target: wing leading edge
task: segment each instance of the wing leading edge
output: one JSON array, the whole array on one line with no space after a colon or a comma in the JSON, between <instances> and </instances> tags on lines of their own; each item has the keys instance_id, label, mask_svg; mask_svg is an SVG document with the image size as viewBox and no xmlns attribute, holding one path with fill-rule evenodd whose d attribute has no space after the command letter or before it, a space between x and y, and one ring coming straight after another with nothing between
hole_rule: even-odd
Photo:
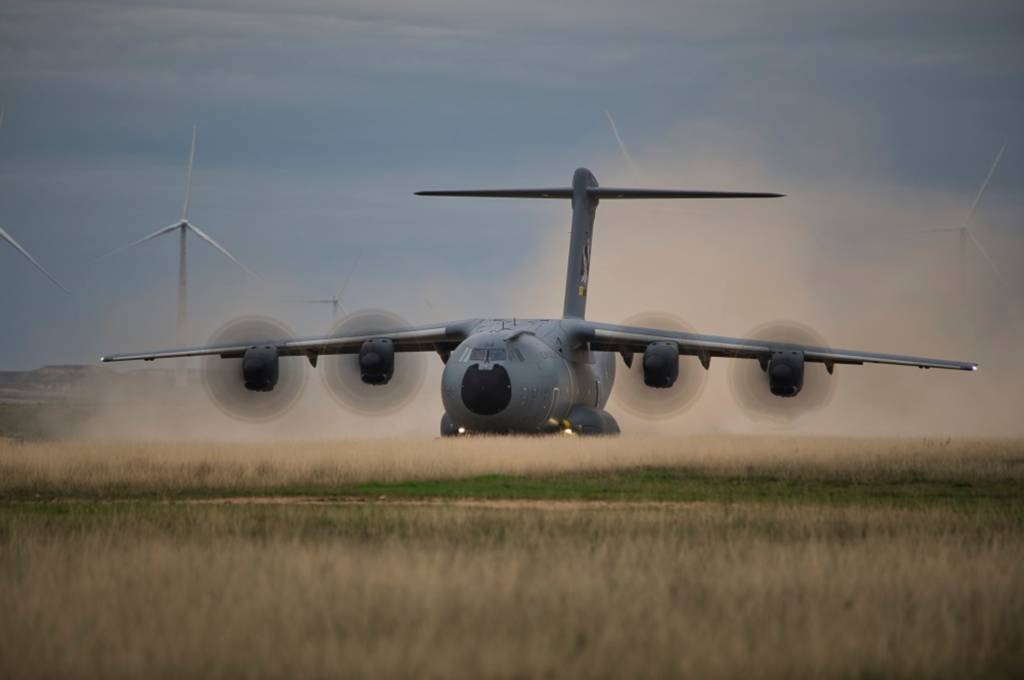
<instances>
[{"instance_id":1,"label":"wing leading edge","mask_svg":"<svg viewBox=\"0 0 1024 680\"><path fill-rule=\"evenodd\" d=\"M910 366L928 369L932 368L971 371L977 370L977 363L926 358L922 357L808 346L786 343L696 334L592 322L581 320L576 322L575 336L581 341L589 343L591 349L599 351L630 352L643 351L649 343L675 341L681 354L697 356L705 364L713 357L767 360L777 351L801 351L806 362L824 363L830 372L835 364L848 364L859 365L867 363Z\"/></svg>"},{"instance_id":2,"label":"wing leading edge","mask_svg":"<svg viewBox=\"0 0 1024 680\"><path fill-rule=\"evenodd\" d=\"M358 353L361 345L368 340L386 338L391 339L397 352L427 351L449 351L465 338L475 322L470 320L420 326L387 329L348 336L328 336L291 339L255 340L245 343L173 349L148 352L115 354L101 357L101 362L151 361L162 359L202 356L219 356L223 358L239 358L252 346L275 346L280 356L304 356L312 358L322 355Z\"/></svg>"}]
</instances>

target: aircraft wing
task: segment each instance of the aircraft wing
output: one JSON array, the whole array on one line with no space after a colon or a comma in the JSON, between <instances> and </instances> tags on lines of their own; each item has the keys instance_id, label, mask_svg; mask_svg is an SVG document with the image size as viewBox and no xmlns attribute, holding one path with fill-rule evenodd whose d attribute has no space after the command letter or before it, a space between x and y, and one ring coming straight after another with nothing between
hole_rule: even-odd
<instances>
[{"instance_id":1,"label":"aircraft wing","mask_svg":"<svg viewBox=\"0 0 1024 680\"><path fill-rule=\"evenodd\" d=\"M801 351L806 362L824 363L830 373L836 364L860 365L867 363L909 366L927 369L933 368L972 371L977 370L977 363L926 358L922 357L809 346L779 342L725 337L601 323L579 320L574 335L580 341L587 342L592 350L628 353L644 351L648 344L656 342L676 342L680 354L697 356L705 365L712 357L757 359L763 362L769 360L774 353L780 351Z\"/></svg>"},{"instance_id":2,"label":"aircraft wing","mask_svg":"<svg viewBox=\"0 0 1024 680\"><path fill-rule=\"evenodd\" d=\"M281 356L305 356L313 362L318 355L345 354L358 353L362 343L368 340L384 338L391 339L397 352L430 351L444 352L455 348L467 335L476 322L470 320L429 325L386 329L370 332L361 331L358 335L313 337L296 339L282 338L278 339L254 338L249 342L133 353L114 354L102 357L101 362L146 361L183 357L206 356L219 356L223 358L240 358L251 346L275 346Z\"/></svg>"}]
</instances>

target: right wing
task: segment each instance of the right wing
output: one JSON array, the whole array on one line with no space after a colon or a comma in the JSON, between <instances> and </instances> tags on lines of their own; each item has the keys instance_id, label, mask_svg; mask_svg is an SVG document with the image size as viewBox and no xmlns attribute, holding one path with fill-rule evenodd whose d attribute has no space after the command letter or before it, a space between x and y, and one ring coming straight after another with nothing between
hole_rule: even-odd
<instances>
[{"instance_id":1,"label":"right wing","mask_svg":"<svg viewBox=\"0 0 1024 680\"><path fill-rule=\"evenodd\" d=\"M472 319L431 325L385 329L346 336L329 336L294 339L281 338L277 339L253 338L251 342L242 342L230 344L133 353L114 354L102 357L101 362L150 361L160 359L201 356L219 356L223 358L241 358L246 350L254 346L275 346L280 356L304 356L312 360L321 355L358 353L362 344L368 340L386 338L391 340L397 352L434 351L441 353L454 349L466 337L477 321Z\"/></svg>"},{"instance_id":2,"label":"right wing","mask_svg":"<svg viewBox=\"0 0 1024 680\"><path fill-rule=\"evenodd\" d=\"M628 353L644 351L649 344L656 342L673 342L678 346L680 354L696 356L706 363L712 357L755 359L766 363L776 352L802 352L806 361L824 364L830 373L836 364L860 365L868 363L970 371L978 370L975 363L931 358L801 345L790 343L707 335L593 322L585 320L575 320L574 334L579 341L587 342L592 350Z\"/></svg>"}]
</instances>

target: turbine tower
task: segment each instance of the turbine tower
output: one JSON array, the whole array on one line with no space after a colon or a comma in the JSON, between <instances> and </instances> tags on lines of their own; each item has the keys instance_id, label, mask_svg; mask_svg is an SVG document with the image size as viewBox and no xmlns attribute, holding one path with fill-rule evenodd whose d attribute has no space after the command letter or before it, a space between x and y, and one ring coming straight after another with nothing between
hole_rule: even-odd
<instances>
[{"instance_id":1,"label":"turbine tower","mask_svg":"<svg viewBox=\"0 0 1024 680\"><path fill-rule=\"evenodd\" d=\"M118 253L155 238L177 232L179 243L179 265L176 334L178 344L183 345L187 343L188 322L187 315L187 236L189 232L210 245L237 265L249 275L258 278L254 273L205 232L189 220L189 212L191 196L192 173L195 156L197 129L194 125L187 169L185 196L181 219L146 236L107 253L100 257L106 257Z\"/></svg>"},{"instance_id":2,"label":"turbine tower","mask_svg":"<svg viewBox=\"0 0 1024 680\"><path fill-rule=\"evenodd\" d=\"M30 262L35 267L41 272L55 285L67 294L71 292L60 283L31 255L6 231L0 226L0 240L5 241L14 248ZM0 108L0 128L2 130L5 111L4 108Z\"/></svg>"},{"instance_id":3,"label":"turbine tower","mask_svg":"<svg viewBox=\"0 0 1024 680\"><path fill-rule=\"evenodd\" d=\"M983 197L1007 146L1005 139L1003 144L996 155L994 160L976 195L967 212L966 217L960 226L926 229L924 233L956 232L959 237L959 271L961 291L966 293L968 241L980 253L990 266L996 280L999 284L1003 283L1002 273L994 260L982 246L971 230L970 225L977 208Z\"/></svg>"}]
</instances>

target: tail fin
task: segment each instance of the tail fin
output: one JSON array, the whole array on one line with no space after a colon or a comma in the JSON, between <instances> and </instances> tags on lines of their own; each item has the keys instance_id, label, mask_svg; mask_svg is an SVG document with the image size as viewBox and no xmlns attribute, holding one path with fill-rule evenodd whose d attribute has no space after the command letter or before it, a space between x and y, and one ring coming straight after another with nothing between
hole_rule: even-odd
<instances>
[{"instance_id":1,"label":"tail fin","mask_svg":"<svg viewBox=\"0 0 1024 680\"><path fill-rule=\"evenodd\" d=\"M573 208L569 255L566 278L563 316L567 318L584 318L589 280L589 267L594 218L599 201L606 199L706 199L765 198L780 197L784 194L690 190L672 190L613 188L600 187L596 179L590 171L580 167L574 174L572 186L551 188L525 189L422 191L415 193L419 196L571 199Z\"/></svg>"}]
</instances>

